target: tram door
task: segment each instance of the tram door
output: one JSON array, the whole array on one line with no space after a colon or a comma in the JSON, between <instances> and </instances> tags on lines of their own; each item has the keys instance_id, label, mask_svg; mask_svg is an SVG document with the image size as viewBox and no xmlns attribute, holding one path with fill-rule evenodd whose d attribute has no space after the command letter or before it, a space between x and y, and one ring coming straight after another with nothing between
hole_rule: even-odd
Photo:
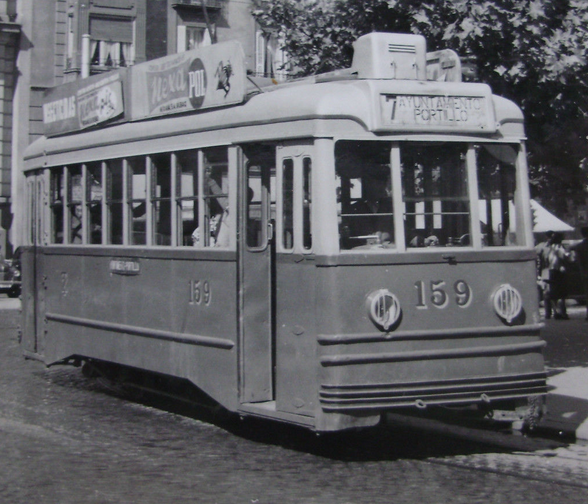
<instances>
[{"instance_id":1,"label":"tram door","mask_svg":"<svg viewBox=\"0 0 588 504\"><path fill-rule=\"evenodd\" d=\"M242 161L240 170L241 206L240 252L241 312L241 402L269 402L274 399L275 323L275 251L273 227L275 219L275 147L259 144L242 146Z\"/></svg>"}]
</instances>

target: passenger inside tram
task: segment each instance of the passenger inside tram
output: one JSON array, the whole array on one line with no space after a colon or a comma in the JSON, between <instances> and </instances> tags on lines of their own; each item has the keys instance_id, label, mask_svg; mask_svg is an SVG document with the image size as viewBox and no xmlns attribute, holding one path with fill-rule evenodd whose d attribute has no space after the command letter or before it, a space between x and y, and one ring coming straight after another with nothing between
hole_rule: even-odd
<instances>
[{"instance_id":1,"label":"passenger inside tram","mask_svg":"<svg viewBox=\"0 0 588 504\"><path fill-rule=\"evenodd\" d=\"M338 206L340 230L340 245L343 250L356 249L395 248L391 179L389 160L389 145L385 143L355 142L339 142L336 149Z\"/></svg>"}]
</instances>

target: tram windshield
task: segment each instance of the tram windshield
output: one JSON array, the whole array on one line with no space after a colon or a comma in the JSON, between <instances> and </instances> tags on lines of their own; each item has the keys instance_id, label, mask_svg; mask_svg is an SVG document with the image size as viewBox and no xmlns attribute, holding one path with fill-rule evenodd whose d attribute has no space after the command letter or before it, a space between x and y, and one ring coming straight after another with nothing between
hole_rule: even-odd
<instances>
[{"instance_id":1,"label":"tram windshield","mask_svg":"<svg viewBox=\"0 0 588 504\"><path fill-rule=\"evenodd\" d=\"M517 146L513 144L477 144L453 142L409 142L339 141L335 148L340 249L344 250L367 249L397 249L399 241L408 249L426 247L452 246L457 247L487 247L523 245L524 234L515 212ZM403 241L399 239L399 233L403 233Z\"/></svg>"}]
</instances>

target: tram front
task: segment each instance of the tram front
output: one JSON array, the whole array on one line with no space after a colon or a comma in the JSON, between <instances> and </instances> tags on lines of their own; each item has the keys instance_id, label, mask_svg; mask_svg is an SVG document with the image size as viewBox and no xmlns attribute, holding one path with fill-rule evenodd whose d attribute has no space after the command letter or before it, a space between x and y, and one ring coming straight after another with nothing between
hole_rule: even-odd
<instances>
[{"instance_id":1,"label":"tram front","mask_svg":"<svg viewBox=\"0 0 588 504\"><path fill-rule=\"evenodd\" d=\"M341 135L334 140L334 184L330 187L333 211L321 217L329 221L339 246L335 254L317 255L317 309L318 406L317 429L330 430L344 426L373 424L389 410L429 416L466 413L473 418L518 423L533 422L541 406L546 387L536 275L522 113L514 103L493 95L487 85L379 79L367 83L372 106L370 132L359 135Z\"/></svg>"},{"instance_id":2,"label":"tram front","mask_svg":"<svg viewBox=\"0 0 588 504\"><path fill-rule=\"evenodd\" d=\"M523 150L521 144L450 141L339 141L335 146L337 207L340 255L323 262L322 299L330 299L322 319L325 331L319 335L321 373L319 399L324 412L362 415L399 407L431 412L435 407L465 406L493 419L522 420L528 415L528 398L546 391L536 285L535 259L529 230L528 196L522 187L526 182Z\"/></svg>"}]
</instances>

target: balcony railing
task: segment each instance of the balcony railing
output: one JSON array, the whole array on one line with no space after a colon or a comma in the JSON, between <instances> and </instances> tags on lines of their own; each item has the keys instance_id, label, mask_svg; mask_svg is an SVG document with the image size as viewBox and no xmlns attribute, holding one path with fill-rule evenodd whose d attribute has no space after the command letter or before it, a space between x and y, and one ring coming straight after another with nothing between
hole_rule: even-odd
<instances>
[{"instance_id":1,"label":"balcony railing","mask_svg":"<svg viewBox=\"0 0 588 504\"><path fill-rule=\"evenodd\" d=\"M183 8L202 9L202 0L177 0L171 3L174 9L179 8ZM205 4L208 9L212 9L217 10L222 8L226 0L205 0Z\"/></svg>"}]
</instances>

